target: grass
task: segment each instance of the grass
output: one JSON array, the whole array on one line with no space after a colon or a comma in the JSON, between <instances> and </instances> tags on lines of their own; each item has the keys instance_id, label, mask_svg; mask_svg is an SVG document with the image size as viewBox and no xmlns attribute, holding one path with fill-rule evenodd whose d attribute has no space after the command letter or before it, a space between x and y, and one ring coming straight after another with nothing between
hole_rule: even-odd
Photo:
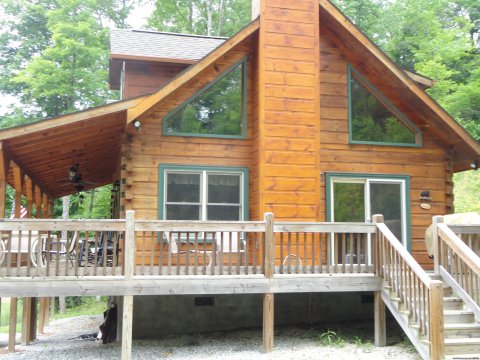
<instances>
[{"instance_id":1,"label":"grass","mask_svg":"<svg viewBox=\"0 0 480 360\"><path fill-rule=\"evenodd\" d=\"M10 303L8 303L2 302L0 320L0 333L8 333L9 331L10 307ZM17 327L16 325L17 332L21 331L22 316L23 310L23 303L20 298L17 303Z\"/></svg>"},{"instance_id":2,"label":"grass","mask_svg":"<svg viewBox=\"0 0 480 360\"><path fill-rule=\"evenodd\" d=\"M83 297L80 305L68 308L64 314L60 314L57 308L54 318L55 320L60 319L84 315L89 315L102 314L107 308L107 298L102 296L98 302L95 297ZM10 308L9 303L2 302L0 318L0 333L8 333L9 331ZM22 327L22 323L23 303L20 298L17 305L17 322L16 331L21 333ZM37 305L37 310L39 314L39 305Z\"/></svg>"},{"instance_id":3,"label":"grass","mask_svg":"<svg viewBox=\"0 0 480 360\"><path fill-rule=\"evenodd\" d=\"M95 297L84 297L82 304L74 307L67 308L64 314L61 314L57 312L55 314L55 319L60 319L67 318L84 315L89 315L102 314L107 308L107 298L102 296L98 302Z\"/></svg>"}]
</instances>

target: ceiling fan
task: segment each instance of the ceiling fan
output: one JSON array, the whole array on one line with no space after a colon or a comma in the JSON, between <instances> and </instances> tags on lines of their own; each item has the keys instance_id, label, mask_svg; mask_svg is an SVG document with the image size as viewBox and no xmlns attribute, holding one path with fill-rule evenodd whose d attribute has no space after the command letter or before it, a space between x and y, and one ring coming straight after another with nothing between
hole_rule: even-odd
<instances>
[{"instance_id":1,"label":"ceiling fan","mask_svg":"<svg viewBox=\"0 0 480 360\"><path fill-rule=\"evenodd\" d=\"M97 183L93 182L86 181L82 179L82 175L79 172L79 164L77 163L78 164L74 164L69 168L68 172L68 176L69 177L56 181L64 184L60 187L65 187L70 186L73 184L76 191L79 192L85 189L86 185L97 185Z\"/></svg>"}]
</instances>

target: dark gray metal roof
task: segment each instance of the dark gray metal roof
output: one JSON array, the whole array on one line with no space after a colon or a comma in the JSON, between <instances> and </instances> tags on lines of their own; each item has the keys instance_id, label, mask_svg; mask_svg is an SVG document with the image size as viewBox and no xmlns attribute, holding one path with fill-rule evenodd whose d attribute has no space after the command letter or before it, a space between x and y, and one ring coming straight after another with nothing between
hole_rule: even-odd
<instances>
[{"instance_id":1,"label":"dark gray metal roof","mask_svg":"<svg viewBox=\"0 0 480 360\"><path fill-rule=\"evenodd\" d=\"M146 57L192 61L196 61L200 59L224 42L227 38L219 37L211 37L194 35L136 30L126 30L112 29L110 32L110 47L111 55L120 55Z\"/></svg>"}]
</instances>

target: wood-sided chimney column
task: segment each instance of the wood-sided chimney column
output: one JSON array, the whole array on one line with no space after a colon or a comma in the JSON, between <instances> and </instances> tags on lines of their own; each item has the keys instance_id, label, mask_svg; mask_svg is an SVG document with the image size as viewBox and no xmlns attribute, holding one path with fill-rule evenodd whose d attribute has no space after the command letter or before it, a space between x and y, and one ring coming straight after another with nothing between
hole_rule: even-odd
<instances>
[{"instance_id":1,"label":"wood-sided chimney column","mask_svg":"<svg viewBox=\"0 0 480 360\"><path fill-rule=\"evenodd\" d=\"M319 5L317 0L252 0L252 17L260 16L259 49L258 100L258 132L259 212L273 212L277 220L293 220L316 221L323 220L323 212L319 207L321 199L319 145L320 147L320 47L319 42L320 28Z\"/></svg>"}]
</instances>

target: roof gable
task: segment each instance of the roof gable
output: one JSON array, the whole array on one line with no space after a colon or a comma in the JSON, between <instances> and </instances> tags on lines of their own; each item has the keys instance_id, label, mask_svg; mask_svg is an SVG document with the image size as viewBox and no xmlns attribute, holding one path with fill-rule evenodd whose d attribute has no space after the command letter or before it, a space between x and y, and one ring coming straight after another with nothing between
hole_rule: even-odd
<instances>
[{"instance_id":1,"label":"roof gable","mask_svg":"<svg viewBox=\"0 0 480 360\"><path fill-rule=\"evenodd\" d=\"M459 171L469 169L469 164L480 156L480 144L434 100L403 70L398 66L362 32L336 7L329 0L319 0L321 21L322 26L326 26L340 40L339 45L346 51L350 51L361 55L366 68L370 71L375 73L386 82L391 80L393 88L402 93L403 101L416 109L426 122L424 126L429 128L442 143L453 152L454 170Z\"/></svg>"},{"instance_id":2,"label":"roof gable","mask_svg":"<svg viewBox=\"0 0 480 360\"><path fill-rule=\"evenodd\" d=\"M130 123L150 110L161 100L180 87L184 85L211 65L235 47L240 44L257 31L259 27L259 20L253 21L239 32L210 53L197 63L191 66L181 73L169 83L159 90L148 97L142 102L134 108L128 110L127 123Z\"/></svg>"}]
</instances>

